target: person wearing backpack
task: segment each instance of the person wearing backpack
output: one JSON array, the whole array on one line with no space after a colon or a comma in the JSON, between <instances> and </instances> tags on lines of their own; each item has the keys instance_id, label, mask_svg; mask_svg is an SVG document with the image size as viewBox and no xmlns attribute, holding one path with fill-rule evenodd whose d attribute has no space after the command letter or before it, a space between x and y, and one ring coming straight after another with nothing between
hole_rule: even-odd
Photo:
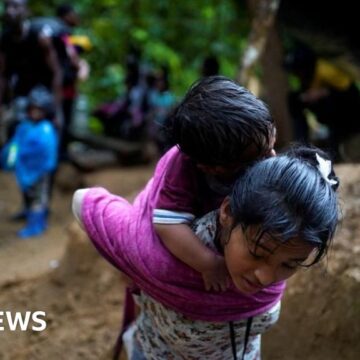
<instances>
[{"instance_id":1,"label":"person wearing backpack","mask_svg":"<svg viewBox=\"0 0 360 360\"><path fill-rule=\"evenodd\" d=\"M72 5L64 3L60 5L56 8L56 16L46 17L39 17L31 19L32 28L45 29L51 34L53 42L62 71L62 102L63 124L60 136L60 142L59 151L60 159L65 160L68 158L67 153L67 148L72 138L70 128L72 121L74 109L74 105L77 97L77 84L78 80L85 80L89 72L89 66L85 60L80 57L81 52L90 50L91 43L88 37L80 35L73 35L73 29L80 23L80 18Z\"/></svg>"}]
</instances>

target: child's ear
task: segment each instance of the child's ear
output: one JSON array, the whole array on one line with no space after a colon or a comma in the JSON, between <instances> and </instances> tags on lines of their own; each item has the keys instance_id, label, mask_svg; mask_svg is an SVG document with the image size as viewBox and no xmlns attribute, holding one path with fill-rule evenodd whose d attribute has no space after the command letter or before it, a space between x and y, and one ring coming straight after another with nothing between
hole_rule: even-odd
<instances>
[{"instance_id":1,"label":"child's ear","mask_svg":"<svg viewBox=\"0 0 360 360\"><path fill-rule=\"evenodd\" d=\"M223 201L220 207L219 212L219 221L221 226L224 227L228 227L232 226L233 222L233 219L231 215L230 202L230 198L228 197L226 197Z\"/></svg>"}]
</instances>

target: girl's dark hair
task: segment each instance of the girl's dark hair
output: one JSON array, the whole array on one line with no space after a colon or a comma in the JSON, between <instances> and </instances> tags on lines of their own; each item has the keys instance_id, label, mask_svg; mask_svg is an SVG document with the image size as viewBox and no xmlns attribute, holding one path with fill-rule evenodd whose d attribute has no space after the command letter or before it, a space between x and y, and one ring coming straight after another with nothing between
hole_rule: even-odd
<instances>
[{"instance_id":1,"label":"girl's dark hair","mask_svg":"<svg viewBox=\"0 0 360 360\"><path fill-rule=\"evenodd\" d=\"M165 132L170 143L177 144L183 152L199 163L209 165L224 165L238 162L239 154L251 145L255 145L260 152L268 148L274 129L274 122L266 105L247 90L228 78L221 76L210 76L202 79L193 85L184 98L169 117L165 125Z\"/></svg>"},{"instance_id":2,"label":"girl's dark hair","mask_svg":"<svg viewBox=\"0 0 360 360\"><path fill-rule=\"evenodd\" d=\"M283 242L296 238L299 238L316 246L318 250L317 254L312 264L318 262L326 252L333 237L338 223L338 205L336 192L339 182L331 165L331 174L322 174L319 168L319 156L322 163L330 160L326 153L317 148L300 146L291 149L282 155L259 162L249 169L236 183L230 198L230 206L232 215L234 219L234 226L241 224L245 230L250 225L261 225L261 233L267 233Z\"/></svg>"}]
</instances>

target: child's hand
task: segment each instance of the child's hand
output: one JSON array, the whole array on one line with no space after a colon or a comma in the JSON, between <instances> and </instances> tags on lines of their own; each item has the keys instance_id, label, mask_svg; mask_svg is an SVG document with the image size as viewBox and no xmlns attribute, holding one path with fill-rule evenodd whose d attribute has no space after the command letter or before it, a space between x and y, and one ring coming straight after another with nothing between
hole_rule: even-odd
<instances>
[{"instance_id":1,"label":"child's hand","mask_svg":"<svg viewBox=\"0 0 360 360\"><path fill-rule=\"evenodd\" d=\"M201 273L204 281L205 289L208 291L212 290L217 291L225 291L230 285L230 277L226 267L224 258L222 256L216 255L211 263L209 268Z\"/></svg>"}]
</instances>

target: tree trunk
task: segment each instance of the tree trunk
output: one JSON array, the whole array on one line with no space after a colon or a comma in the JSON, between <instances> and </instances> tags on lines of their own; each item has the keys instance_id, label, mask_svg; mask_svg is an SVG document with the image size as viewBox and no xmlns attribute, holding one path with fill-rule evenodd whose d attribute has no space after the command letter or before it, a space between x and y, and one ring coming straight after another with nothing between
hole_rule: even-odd
<instances>
[{"instance_id":1,"label":"tree trunk","mask_svg":"<svg viewBox=\"0 0 360 360\"><path fill-rule=\"evenodd\" d=\"M292 128L287 105L287 78L282 68L283 54L281 41L274 25L278 8L281 0L248 0L247 3L250 14L252 14L252 27L250 33L247 47L242 57L237 79L242 85L247 87L257 95L262 94L268 103L275 120L277 128L277 148L282 148L289 144L292 138ZM255 66L261 64L263 68L262 89L260 90L254 75Z\"/></svg>"},{"instance_id":2,"label":"tree trunk","mask_svg":"<svg viewBox=\"0 0 360 360\"><path fill-rule=\"evenodd\" d=\"M287 103L288 87L287 77L285 72L282 67L283 55L282 43L275 25L269 30L268 39L261 61L263 71L262 84L263 85L262 89L264 98L270 108L276 123L277 131L277 148L282 148L288 145L293 138L292 133L292 125Z\"/></svg>"},{"instance_id":3,"label":"tree trunk","mask_svg":"<svg viewBox=\"0 0 360 360\"><path fill-rule=\"evenodd\" d=\"M269 30L273 25L279 5L280 0L248 0L248 7L253 16L252 24L247 47L242 57L237 79L243 86L248 87L249 82L253 71L261 56L264 50Z\"/></svg>"}]
</instances>

